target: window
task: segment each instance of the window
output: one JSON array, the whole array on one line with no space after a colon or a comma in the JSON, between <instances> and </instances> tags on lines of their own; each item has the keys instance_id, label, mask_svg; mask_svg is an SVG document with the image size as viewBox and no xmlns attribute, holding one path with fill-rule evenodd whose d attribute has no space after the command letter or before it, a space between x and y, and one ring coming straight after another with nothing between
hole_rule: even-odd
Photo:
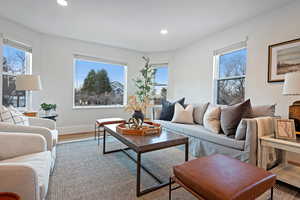
<instances>
[{"instance_id":1,"label":"window","mask_svg":"<svg viewBox=\"0 0 300 200\"><path fill-rule=\"evenodd\" d=\"M245 89L246 62L247 54L247 50L245 47L244 43L239 43L238 46L244 46L242 47L236 48L236 44L234 50L230 48L232 50L227 49L221 50L215 54L215 103L222 105L230 105L238 103L244 101Z\"/></svg>"},{"instance_id":2,"label":"window","mask_svg":"<svg viewBox=\"0 0 300 200\"><path fill-rule=\"evenodd\" d=\"M167 97L168 79L168 68L167 64L162 64L158 65L152 65L155 71L154 82L155 83L154 90L154 98L153 98L155 106L156 105L161 105L161 102L164 98L164 101Z\"/></svg>"},{"instance_id":3,"label":"window","mask_svg":"<svg viewBox=\"0 0 300 200\"><path fill-rule=\"evenodd\" d=\"M2 79L3 83L2 92L2 104L6 106L12 105L15 107L26 107L28 102L28 97L25 91L17 91L15 82L17 75L26 74L31 74L31 48L27 47L22 44L12 41L6 39L2 42L4 43L3 48L3 68Z\"/></svg>"},{"instance_id":4,"label":"window","mask_svg":"<svg viewBox=\"0 0 300 200\"><path fill-rule=\"evenodd\" d=\"M75 68L74 89L74 104L75 108L85 107L97 107L118 106L122 106L126 104L126 64L121 64L109 62L104 62L98 59L84 56L80 56L76 55L74 61Z\"/></svg>"}]
</instances>

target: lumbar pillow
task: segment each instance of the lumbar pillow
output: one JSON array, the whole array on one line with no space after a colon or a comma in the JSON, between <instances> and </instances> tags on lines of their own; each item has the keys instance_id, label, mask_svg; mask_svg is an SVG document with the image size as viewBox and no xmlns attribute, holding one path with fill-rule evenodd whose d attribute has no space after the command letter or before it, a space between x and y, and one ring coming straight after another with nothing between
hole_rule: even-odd
<instances>
[{"instance_id":1,"label":"lumbar pillow","mask_svg":"<svg viewBox=\"0 0 300 200\"><path fill-rule=\"evenodd\" d=\"M8 109L12 117L14 124L19 125L23 125L28 126L29 124L29 122L28 117L24 116L21 112L12 106L11 105Z\"/></svg>"},{"instance_id":2,"label":"lumbar pillow","mask_svg":"<svg viewBox=\"0 0 300 200\"><path fill-rule=\"evenodd\" d=\"M193 106L191 105L189 105L185 108L181 105L178 103L175 104L175 109L173 119L172 117L172 122L179 123L183 123L192 124L194 123L193 114Z\"/></svg>"},{"instance_id":3,"label":"lumbar pillow","mask_svg":"<svg viewBox=\"0 0 300 200\"><path fill-rule=\"evenodd\" d=\"M237 128L242 118L251 116L251 104L250 100L247 100L247 101L231 106L227 106L227 107L222 109L221 112L220 123L221 121L221 127L225 135L229 136L230 135L235 135L236 131Z\"/></svg>"},{"instance_id":4,"label":"lumbar pillow","mask_svg":"<svg viewBox=\"0 0 300 200\"><path fill-rule=\"evenodd\" d=\"M198 124L203 125L203 119L205 112L206 111L209 104L210 103L204 103L202 104L195 104L194 107L193 118L194 116L194 122Z\"/></svg>"},{"instance_id":5,"label":"lumbar pillow","mask_svg":"<svg viewBox=\"0 0 300 200\"><path fill-rule=\"evenodd\" d=\"M215 133L220 133L221 128L220 123L220 118L221 108L218 106L214 106L210 104L207 109L204 115L203 120L203 124L205 128Z\"/></svg>"},{"instance_id":6,"label":"lumbar pillow","mask_svg":"<svg viewBox=\"0 0 300 200\"><path fill-rule=\"evenodd\" d=\"M252 106L252 117L263 117L268 116L273 117L275 116L275 112L276 104L272 104L274 105L264 105L256 106Z\"/></svg>"},{"instance_id":7,"label":"lumbar pillow","mask_svg":"<svg viewBox=\"0 0 300 200\"><path fill-rule=\"evenodd\" d=\"M183 98L173 103L169 102L170 101L164 100L162 102L162 110L160 116L160 118L158 119L162 120L171 121L173 117L174 113L175 105L177 103L181 104L183 106L184 104L185 98Z\"/></svg>"}]
</instances>

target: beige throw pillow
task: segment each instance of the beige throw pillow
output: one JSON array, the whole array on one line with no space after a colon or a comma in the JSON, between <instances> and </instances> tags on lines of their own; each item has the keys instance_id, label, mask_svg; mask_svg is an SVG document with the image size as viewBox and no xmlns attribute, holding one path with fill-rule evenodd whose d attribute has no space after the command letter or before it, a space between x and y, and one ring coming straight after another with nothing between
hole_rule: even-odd
<instances>
[{"instance_id":1,"label":"beige throw pillow","mask_svg":"<svg viewBox=\"0 0 300 200\"><path fill-rule=\"evenodd\" d=\"M210 104L207 109L204 115L203 120L203 124L205 128L215 133L220 133L221 127L220 122L221 108L218 106L214 106Z\"/></svg>"},{"instance_id":2,"label":"beige throw pillow","mask_svg":"<svg viewBox=\"0 0 300 200\"><path fill-rule=\"evenodd\" d=\"M210 103L204 103L202 104L193 104L194 109L193 116L195 123L202 125L203 125L203 118L207 108L209 104Z\"/></svg>"},{"instance_id":3,"label":"beige throw pillow","mask_svg":"<svg viewBox=\"0 0 300 200\"><path fill-rule=\"evenodd\" d=\"M173 117L172 122L179 123L181 123L194 124L193 113L193 106L191 105L189 105L185 108L181 105L178 103L175 104L175 109Z\"/></svg>"}]
</instances>

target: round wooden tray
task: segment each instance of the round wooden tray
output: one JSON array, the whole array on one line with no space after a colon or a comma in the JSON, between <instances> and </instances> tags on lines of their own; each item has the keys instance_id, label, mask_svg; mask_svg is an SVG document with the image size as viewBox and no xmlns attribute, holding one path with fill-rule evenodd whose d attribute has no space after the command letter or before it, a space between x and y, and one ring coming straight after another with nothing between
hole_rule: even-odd
<instances>
[{"instance_id":1,"label":"round wooden tray","mask_svg":"<svg viewBox=\"0 0 300 200\"><path fill-rule=\"evenodd\" d=\"M143 136L147 135L160 134L161 130L161 125L156 123L150 122L145 122L143 123L147 125L145 125L141 126L143 127L139 129L131 129L127 126L129 125L125 123L118 125L116 129L118 133L120 133L126 135L134 135Z\"/></svg>"}]
</instances>

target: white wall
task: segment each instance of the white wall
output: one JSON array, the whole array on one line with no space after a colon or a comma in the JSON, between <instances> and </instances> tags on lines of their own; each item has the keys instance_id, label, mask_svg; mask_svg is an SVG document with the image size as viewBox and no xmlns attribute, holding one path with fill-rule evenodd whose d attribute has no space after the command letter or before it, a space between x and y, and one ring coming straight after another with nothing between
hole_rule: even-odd
<instances>
[{"instance_id":1,"label":"white wall","mask_svg":"<svg viewBox=\"0 0 300 200\"><path fill-rule=\"evenodd\" d=\"M268 57L268 45L298 38L300 37L300 7L300 1L295 2L265 15L259 16L244 23L230 28L224 31L208 36L193 44L178 50L174 53L171 68L172 68L170 76L172 77L170 81L169 94L172 99L178 98L185 96L189 102L193 102L212 101L213 97L213 51L244 40L248 37L248 48L246 87L246 97L251 98L252 104L270 104L277 103L277 115L287 116L288 108L292 101L300 98L299 96L293 98L285 97L281 94L282 84L267 83Z\"/></svg>"},{"instance_id":2,"label":"white wall","mask_svg":"<svg viewBox=\"0 0 300 200\"><path fill-rule=\"evenodd\" d=\"M41 102L56 103L58 107L57 111L59 115L57 125L60 129L62 133L70 133L88 131L93 130L95 119L107 117L128 117L128 113L124 112L124 108L109 108L87 109L73 109L73 54L78 53L129 64L128 65L128 78L128 94L134 93L134 86L131 80L135 77L140 69L144 64L141 58L142 54L137 52L124 49L114 48L102 45L85 42L47 35L38 33L22 26L0 18L0 32L6 37L32 46L33 52L33 73L41 75L43 90L38 92L34 92L33 97L33 108L38 110Z\"/></svg>"}]
</instances>

